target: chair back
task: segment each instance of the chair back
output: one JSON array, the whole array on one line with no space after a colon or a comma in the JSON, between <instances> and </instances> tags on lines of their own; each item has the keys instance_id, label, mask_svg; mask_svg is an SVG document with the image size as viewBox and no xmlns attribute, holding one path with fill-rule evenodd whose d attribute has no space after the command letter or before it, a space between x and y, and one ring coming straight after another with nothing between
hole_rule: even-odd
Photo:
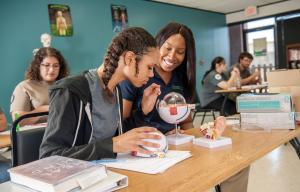
<instances>
[{"instance_id":1,"label":"chair back","mask_svg":"<svg viewBox=\"0 0 300 192\"><path fill-rule=\"evenodd\" d=\"M218 111L214 109L202 108L201 106L200 99L198 94L196 91L195 102L196 105L192 118L194 122L195 117L199 114L201 114L202 117L201 124L202 125L206 116L213 116L214 121L216 119L215 115L215 111ZM207 114L207 113L211 113L212 114Z\"/></svg>"},{"instance_id":2,"label":"chair back","mask_svg":"<svg viewBox=\"0 0 300 192\"><path fill-rule=\"evenodd\" d=\"M43 137L45 129L45 126L41 126L33 125L32 128L22 130L22 126L19 131L17 131L17 127L20 122L24 119L29 118L43 116L48 115L48 112L39 112L41 113L37 113L27 114L20 117L13 122L13 125L11 130L12 152L12 165L13 167L27 163L39 159L39 148L41 144Z\"/></svg>"}]
</instances>

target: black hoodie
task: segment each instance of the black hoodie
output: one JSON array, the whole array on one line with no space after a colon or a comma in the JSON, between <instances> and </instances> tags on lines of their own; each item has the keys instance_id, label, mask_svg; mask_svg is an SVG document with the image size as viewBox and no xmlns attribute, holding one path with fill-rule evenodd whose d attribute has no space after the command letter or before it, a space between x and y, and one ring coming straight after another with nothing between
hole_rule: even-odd
<instances>
[{"instance_id":1,"label":"black hoodie","mask_svg":"<svg viewBox=\"0 0 300 192\"><path fill-rule=\"evenodd\" d=\"M116 157L116 153L113 153L113 149L112 138L97 140L91 142L93 129L91 124L92 100L88 82L84 75L85 74L66 78L59 81L49 89L50 104L48 120L48 125L45 131L44 137L40 149L40 158L42 158L54 155L58 155L85 160L95 160L103 158L112 158ZM119 95L121 109L122 107L122 97Z\"/></svg>"}]
</instances>

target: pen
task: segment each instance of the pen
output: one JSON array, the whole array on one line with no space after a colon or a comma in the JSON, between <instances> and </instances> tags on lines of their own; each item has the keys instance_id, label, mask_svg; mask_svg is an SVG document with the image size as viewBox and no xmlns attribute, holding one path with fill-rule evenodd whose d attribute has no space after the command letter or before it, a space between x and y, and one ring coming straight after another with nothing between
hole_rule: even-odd
<instances>
[{"instance_id":1,"label":"pen","mask_svg":"<svg viewBox=\"0 0 300 192\"><path fill-rule=\"evenodd\" d=\"M101 160L96 160L92 161L92 163L99 164L107 163L122 162L126 162L126 160L122 159L99 159Z\"/></svg>"}]
</instances>

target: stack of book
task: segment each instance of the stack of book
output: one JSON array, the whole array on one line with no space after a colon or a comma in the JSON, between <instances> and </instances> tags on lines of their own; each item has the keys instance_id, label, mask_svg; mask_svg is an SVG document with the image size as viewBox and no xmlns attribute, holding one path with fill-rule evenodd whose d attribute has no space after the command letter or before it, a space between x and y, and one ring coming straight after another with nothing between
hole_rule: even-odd
<instances>
[{"instance_id":1,"label":"stack of book","mask_svg":"<svg viewBox=\"0 0 300 192\"><path fill-rule=\"evenodd\" d=\"M37 191L48 192L84 191L90 192L95 191L111 191L128 186L128 180L127 176L109 171L107 171L104 165L95 164L90 162L59 156L53 156L42 159L33 162L9 169L10 176L12 182Z\"/></svg>"},{"instance_id":2,"label":"stack of book","mask_svg":"<svg viewBox=\"0 0 300 192\"><path fill-rule=\"evenodd\" d=\"M289 94L243 94L237 97L237 111L240 112L241 124L241 128L252 129L252 128L269 129L295 129L295 115L293 111L292 99Z\"/></svg>"}]
</instances>

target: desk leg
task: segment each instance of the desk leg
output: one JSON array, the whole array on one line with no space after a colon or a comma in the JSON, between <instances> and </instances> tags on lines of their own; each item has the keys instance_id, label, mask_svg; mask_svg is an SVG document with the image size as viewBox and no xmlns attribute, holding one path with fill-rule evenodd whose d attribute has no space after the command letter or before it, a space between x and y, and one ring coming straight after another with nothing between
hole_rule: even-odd
<instances>
[{"instance_id":1,"label":"desk leg","mask_svg":"<svg viewBox=\"0 0 300 192\"><path fill-rule=\"evenodd\" d=\"M300 143L297 137L296 137L291 140L290 141L291 144L295 150L297 154L299 159L300 159Z\"/></svg>"},{"instance_id":2,"label":"desk leg","mask_svg":"<svg viewBox=\"0 0 300 192\"><path fill-rule=\"evenodd\" d=\"M224 109L225 111L225 106L228 98L228 94L226 92L224 95L224 99L222 104L220 114L221 116L225 116L225 112Z\"/></svg>"}]
</instances>

